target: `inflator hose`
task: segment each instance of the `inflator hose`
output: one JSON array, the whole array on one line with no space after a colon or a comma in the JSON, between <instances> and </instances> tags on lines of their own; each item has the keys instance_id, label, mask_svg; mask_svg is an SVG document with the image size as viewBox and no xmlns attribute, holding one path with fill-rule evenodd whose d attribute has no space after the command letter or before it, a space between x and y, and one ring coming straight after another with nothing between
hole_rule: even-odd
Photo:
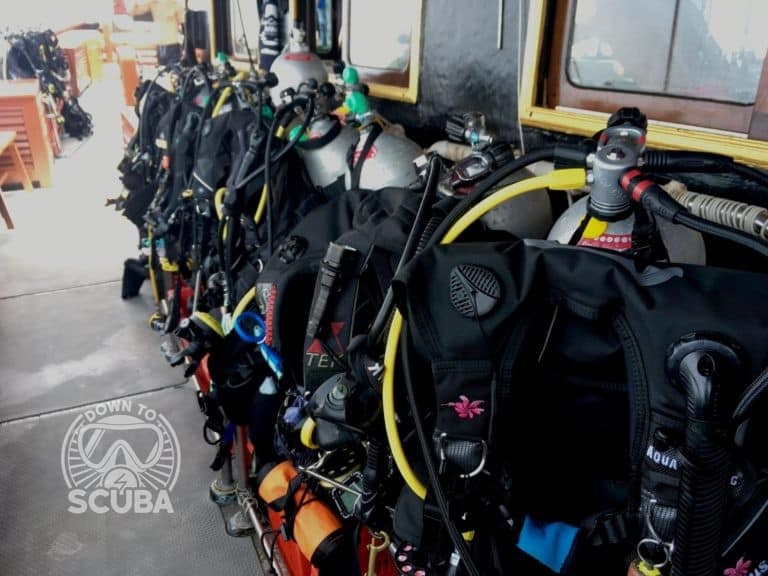
<instances>
[{"instance_id":1,"label":"inflator hose","mask_svg":"<svg viewBox=\"0 0 768 576\"><path fill-rule=\"evenodd\" d=\"M211 114L211 117L214 118L218 116L229 98L230 98L233 92L233 86L230 85L224 88L215 105ZM246 76L246 72L238 72L233 79L232 82L239 82L243 80Z\"/></svg>"},{"instance_id":2,"label":"inflator hose","mask_svg":"<svg viewBox=\"0 0 768 576\"><path fill-rule=\"evenodd\" d=\"M721 391L731 382L739 362L736 353L727 345L702 335L693 334L684 338L673 346L667 361L667 370L670 378L684 389L686 396L686 425L674 542L675 547L672 557L672 576L716 576L718 572L717 564L720 554L723 520L726 507L727 482L729 471L729 455L725 445Z\"/></svg>"},{"instance_id":3,"label":"inflator hose","mask_svg":"<svg viewBox=\"0 0 768 576\"><path fill-rule=\"evenodd\" d=\"M430 208L436 195L437 187L441 166L438 156L433 156L429 163L427 180L420 204L419 204L412 228L395 271L396 276L404 265L413 257L422 241L422 232L425 231L425 226ZM368 334L368 346L378 342L385 329L394 307L394 297L391 285L387 289L383 302Z\"/></svg>"},{"instance_id":4,"label":"inflator hose","mask_svg":"<svg viewBox=\"0 0 768 576\"><path fill-rule=\"evenodd\" d=\"M448 244L452 242L473 223L494 208L508 200L539 189L566 190L584 187L586 183L586 173L584 169L575 168L553 171L546 175L515 182L496 191L473 207L469 207L443 235L439 243ZM386 343L385 351L382 395L385 430L392 455L398 469L409 487L419 498L424 499L427 491L426 487L414 472L407 459L398 432L394 396L394 381L398 346L403 323L403 316L396 310L393 317Z\"/></svg>"},{"instance_id":5,"label":"inflator hose","mask_svg":"<svg viewBox=\"0 0 768 576\"><path fill-rule=\"evenodd\" d=\"M267 240L268 257L272 255L273 241L272 217L271 178L271 170L272 166L271 155L271 147L277 132L274 127L280 125L273 122L273 127L270 128L265 148L264 177L264 186L263 193L266 198ZM277 156L275 163L281 158L297 144L305 133L313 117L315 104L314 98L305 98L307 105L305 112L305 117L295 137L286 144ZM295 98L292 105L298 100L302 98ZM279 117L276 115L275 120ZM293 106L289 109L293 110Z\"/></svg>"}]
</instances>

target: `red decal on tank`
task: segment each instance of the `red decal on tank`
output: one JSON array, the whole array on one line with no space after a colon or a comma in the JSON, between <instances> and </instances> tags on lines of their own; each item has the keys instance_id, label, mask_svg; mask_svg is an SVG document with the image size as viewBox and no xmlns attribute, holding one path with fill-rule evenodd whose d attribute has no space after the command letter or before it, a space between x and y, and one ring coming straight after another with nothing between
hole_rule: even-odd
<instances>
[{"instance_id":1,"label":"red decal on tank","mask_svg":"<svg viewBox=\"0 0 768 576\"><path fill-rule=\"evenodd\" d=\"M582 238L578 243L579 246L585 246L617 251L622 251L629 250L632 246L632 241L631 234L602 234L596 238Z\"/></svg>"}]
</instances>

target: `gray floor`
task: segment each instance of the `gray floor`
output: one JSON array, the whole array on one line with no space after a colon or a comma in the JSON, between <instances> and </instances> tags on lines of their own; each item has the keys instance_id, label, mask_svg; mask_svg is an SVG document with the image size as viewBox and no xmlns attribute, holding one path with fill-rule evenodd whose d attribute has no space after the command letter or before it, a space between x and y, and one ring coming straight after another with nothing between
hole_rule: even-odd
<instances>
[{"instance_id":1,"label":"gray floor","mask_svg":"<svg viewBox=\"0 0 768 576\"><path fill-rule=\"evenodd\" d=\"M54 188L26 193L22 191L6 193L17 230L8 233L0 224L0 483L0 572L5 576L33 574L119 575L170 574L260 574L251 540L228 538L218 509L207 500L207 488L213 477L208 466L213 457L212 449L202 443L201 420L190 383L185 383L179 371L168 368L158 351L159 339L146 326L152 307L148 286L136 300L121 301L119 281L124 258L135 255L136 232L129 223L103 205L104 199L120 192L115 167L120 155L119 109L121 97L114 69L108 69L111 77L89 89L80 102L94 115L96 135L86 142L68 141L64 158L55 161ZM169 494L174 513L143 514L114 512L74 514L68 511L68 490L62 470L62 444L73 421L95 403L123 396L163 414L179 437L179 479Z\"/></svg>"}]
</instances>

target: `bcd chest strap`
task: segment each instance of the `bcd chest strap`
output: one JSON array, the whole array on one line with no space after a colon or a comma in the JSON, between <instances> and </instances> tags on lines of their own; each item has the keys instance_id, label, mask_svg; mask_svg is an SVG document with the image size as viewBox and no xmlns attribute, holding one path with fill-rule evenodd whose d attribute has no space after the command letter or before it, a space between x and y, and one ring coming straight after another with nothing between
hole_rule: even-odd
<instances>
[{"instance_id":1,"label":"bcd chest strap","mask_svg":"<svg viewBox=\"0 0 768 576\"><path fill-rule=\"evenodd\" d=\"M437 413L435 431L433 438L441 474L450 473L462 479L474 478L485 469L491 436L495 399L496 380L491 360L471 360L467 361L433 361L432 370L436 388Z\"/></svg>"}]
</instances>

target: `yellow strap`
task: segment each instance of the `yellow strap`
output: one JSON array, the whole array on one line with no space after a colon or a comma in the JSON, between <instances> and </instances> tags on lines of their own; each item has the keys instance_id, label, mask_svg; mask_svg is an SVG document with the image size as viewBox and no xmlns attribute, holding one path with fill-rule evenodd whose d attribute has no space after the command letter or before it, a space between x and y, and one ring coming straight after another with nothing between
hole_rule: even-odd
<instances>
[{"instance_id":1,"label":"yellow strap","mask_svg":"<svg viewBox=\"0 0 768 576\"><path fill-rule=\"evenodd\" d=\"M221 219L223 211L223 200L227 190L226 186L221 188L217 189L214 195L214 205L218 218Z\"/></svg>"},{"instance_id":2,"label":"yellow strap","mask_svg":"<svg viewBox=\"0 0 768 576\"><path fill-rule=\"evenodd\" d=\"M227 189L226 187L222 187L215 191L214 198L214 204L215 210L220 221L223 214L223 200L226 193ZM222 239L226 241L227 233L227 229L226 224L222 230Z\"/></svg>"}]
</instances>

